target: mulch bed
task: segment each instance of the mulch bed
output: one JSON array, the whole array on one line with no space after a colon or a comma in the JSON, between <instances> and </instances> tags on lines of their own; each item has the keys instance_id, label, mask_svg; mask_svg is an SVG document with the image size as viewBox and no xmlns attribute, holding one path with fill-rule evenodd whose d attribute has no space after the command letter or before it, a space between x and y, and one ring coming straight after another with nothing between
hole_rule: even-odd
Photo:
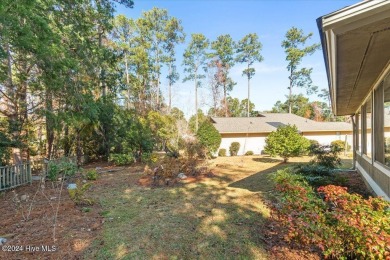
<instances>
[{"instance_id":1,"label":"mulch bed","mask_svg":"<svg viewBox=\"0 0 390 260\"><path fill-rule=\"evenodd\" d=\"M15 189L0 193L0 213L1 219L0 236L7 239L4 249L0 253L0 259L79 259L83 251L93 242L94 238L98 235L104 221L103 217L99 213L101 210L98 204L84 207L77 205L70 199L65 182L60 197L60 186L58 182L55 186L52 182L46 181L43 186L40 181L33 181L32 185L27 185L15 188ZM54 235L54 225L58 201L59 204L56 223L55 236Z\"/></svg>"}]
</instances>

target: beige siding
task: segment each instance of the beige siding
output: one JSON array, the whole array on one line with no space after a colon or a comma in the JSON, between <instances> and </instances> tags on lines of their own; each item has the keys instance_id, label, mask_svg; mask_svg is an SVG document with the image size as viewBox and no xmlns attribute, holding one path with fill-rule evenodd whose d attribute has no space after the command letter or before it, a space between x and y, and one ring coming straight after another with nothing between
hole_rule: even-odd
<instances>
[{"instance_id":1,"label":"beige siding","mask_svg":"<svg viewBox=\"0 0 390 260\"><path fill-rule=\"evenodd\" d=\"M240 149L238 153L238 155L243 155L248 151L253 151L255 155L256 154L261 154L261 153L264 148L266 135L264 134L248 134L248 138L246 134L222 134L222 139L220 147L220 149L224 148L227 152L227 155L231 155L229 153L229 148L232 142L239 142L240 144Z\"/></svg>"},{"instance_id":2,"label":"beige siding","mask_svg":"<svg viewBox=\"0 0 390 260\"><path fill-rule=\"evenodd\" d=\"M240 142L240 149L238 155L244 155L248 151L252 151L256 154L260 154L263 152L265 144L265 140L268 134L269 133L248 134L242 133L231 134L221 134L222 138L221 144L219 149L225 148L227 152L227 155L229 155L229 148L232 142ZM345 140L345 136L347 135L347 140L348 144L352 146L352 132L340 132L339 136L336 131L331 131L327 132L306 132L302 135L311 140L315 140L324 145L329 145L332 141L339 140Z\"/></svg>"},{"instance_id":3,"label":"beige siding","mask_svg":"<svg viewBox=\"0 0 390 260\"><path fill-rule=\"evenodd\" d=\"M378 163L373 164L372 160L363 155L357 154L356 157L356 165L359 172L365 179L368 184L374 191L377 195L382 196L389 201L390 187L390 168L389 168Z\"/></svg>"},{"instance_id":4,"label":"beige siding","mask_svg":"<svg viewBox=\"0 0 390 260\"><path fill-rule=\"evenodd\" d=\"M332 131L328 131L326 132L304 132L302 133L307 139L314 140L318 141L320 144L325 145L329 145L332 141L339 140L345 141L346 136L348 144L352 146L352 131L347 131L349 132L344 131L340 132Z\"/></svg>"}]
</instances>

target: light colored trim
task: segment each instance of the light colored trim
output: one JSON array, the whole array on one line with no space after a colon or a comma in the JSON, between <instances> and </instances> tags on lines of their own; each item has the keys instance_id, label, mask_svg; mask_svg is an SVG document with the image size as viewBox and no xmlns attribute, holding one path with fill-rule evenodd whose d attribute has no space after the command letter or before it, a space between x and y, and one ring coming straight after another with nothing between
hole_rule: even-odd
<instances>
[{"instance_id":1,"label":"light colored trim","mask_svg":"<svg viewBox=\"0 0 390 260\"><path fill-rule=\"evenodd\" d=\"M336 64L337 58L337 48L336 37L332 29L328 31L324 31L324 32L326 36L327 46L327 55L329 67L330 85L330 94L332 103L332 107L334 114L337 114L336 97L337 97L336 92L336 87L335 89L336 84L337 72L336 68L337 68Z\"/></svg>"},{"instance_id":2,"label":"light colored trim","mask_svg":"<svg viewBox=\"0 0 390 260\"><path fill-rule=\"evenodd\" d=\"M333 13L323 16L323 29L328 31L329 27L337 29L336 33L341 34L346 32L363 26L370 23L387 18L383 13L390 9L390 2L387 0L375 0L373 1L367 1L361 2L356 4L342 9Z\"/></svg>"},{"instance_id":3,"label":"light colored trim","mask_svg":"<svg viewBox=\"0 0 390 260\"><path fill-rule=\"evenodd\" d=\"M370 164L373 164L373 162L372 158L369 157L365 154L364 154L360 157L362 158Z\"/></svg>"},{"instance_id":4,"label":"light colored trim","mask_svg":"<svg viewBox=\"0 0 390 260\"><path fill-rule=\"evenodd\" d=\"M371 177L357 161L356 163L356 167L363 177L374 191L377 196L380 196L384 198L385 200L390 201L390 199L387 195L376 183Z\"/></svg>"},{"instance_id":5,"label":"light colored trim","mask_svg":"<svg viewBox=\"0 0 390 260\"><path fill-rule=\"evenodd\" d=\"M373 166L379 170L383 173L390 178L390 169L385 166L382 164L376 161L374 161Z\"/></svg>"}]
</instances>

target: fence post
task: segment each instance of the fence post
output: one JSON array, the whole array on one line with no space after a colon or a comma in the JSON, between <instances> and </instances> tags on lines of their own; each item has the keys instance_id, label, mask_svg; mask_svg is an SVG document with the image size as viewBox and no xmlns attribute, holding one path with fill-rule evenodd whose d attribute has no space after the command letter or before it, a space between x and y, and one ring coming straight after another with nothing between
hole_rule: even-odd
<instances>
[{"instance_id":1,"label":"fence post","mask_svg":"<svg viewBox=\"0 0 390 260\"><path fill-rule=\"evenodd\" d=\"M29 162L28 162L26 166L28 181L28 183L32 184L32 179L31 170L31 166Z\"/></svg>"}]
</instances>

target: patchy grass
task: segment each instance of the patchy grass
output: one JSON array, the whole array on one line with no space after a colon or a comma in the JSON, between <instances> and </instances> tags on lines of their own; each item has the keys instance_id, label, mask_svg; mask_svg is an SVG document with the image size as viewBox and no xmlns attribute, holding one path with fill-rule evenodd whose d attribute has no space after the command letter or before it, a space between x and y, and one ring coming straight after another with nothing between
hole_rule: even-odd
<instances>
[{"instance_id":1,"label":"patchy grass","mask_svg":"<svg viewBox=\"0 0 390 260\"><path fill-rule=\"evenodd\" d=\"M280 160L254 156L243 157L223 157L210 161L210 166L215 176L211 178L206 178L194 183L183 183L175 187L154 189L137 186L135 181L143 175L138 171L123 170L103 177L105 184L94 190L96 198L100 200L105 219L102 235L85 254L85 258L112 259L238 259L268 259L269 255L266 249L263 228L270 215L270 211L264 202L263 195L272 189L272 185L267 177L269 173L298 161L302 162L302 158L292 159L290 164L282 164Z\"/></svg>"},{"instance_id":2,"label":"patchy grass","mask_svg":"<svg viewBox=\"0 0 390 260\"><path fill-rule=\"evenodd\" d=\"M283 164L281 159L259 156L242 156L240 157L222 157L209 161L209 168L214 173L208 177L194 180L190 178L171 187L157 188L144 187L137 185L143 171L143 165L127 167L105 167L99 170L99 177L93 184L88 193L98 204L86 207L76 207L65 191L58 216L58 239L55 244L58 249L55 253L29 252L11 254L0 252L0 259L28 259L34 255L38 258L75 259L233 259L320 259L314 253L287 246L279 236L280 232L270 218L270 211L265 202L272 199L271 192L273 184L268 178L269 174L286 166L309 161L309 157L291 158L289 164ZM0 193L0 203L5 206L0 209L4 221L0 236L7 237L9 245L52 245L52 208L48 201L57 197L50 182L48 182L42 198L37 196L29 222L22 220L21 209L14 206L12 192ZM16 188L16 193L34 195L38 182L32 184ZM345 160L346 169L351 166L350 161ZM99 165L93 164L85 167L93 169ZM348 173L348 178L355 180L356 176ZM362 187L361 183L356 182L356 187Z\"/></svg>"}]
</instances>

